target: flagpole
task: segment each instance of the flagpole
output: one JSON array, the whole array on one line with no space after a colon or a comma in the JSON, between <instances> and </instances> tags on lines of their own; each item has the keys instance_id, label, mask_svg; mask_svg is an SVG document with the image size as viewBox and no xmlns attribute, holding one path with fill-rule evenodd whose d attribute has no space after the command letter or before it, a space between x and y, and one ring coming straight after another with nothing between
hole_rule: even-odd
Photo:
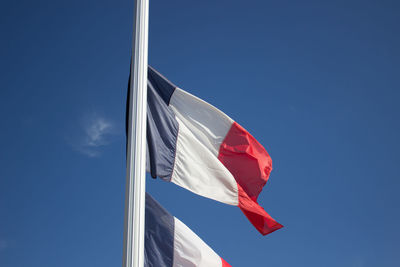
<instances>
[{"instance_id":1,"label":"flagpole","mask_svg":"<svg viewBox=\"0 0 400 267\"><path fill-rule=\"evenodd\" d=\"M145 198L146 134L147 89L148 45L148 16L149 0L135 0L135 6L134 27L132 47L132 58L130 84L131 91L129 105L127 152L127 164L125 206L124 235L123 267L144 267L144 261Z\"/></svg>"}]
</instances>

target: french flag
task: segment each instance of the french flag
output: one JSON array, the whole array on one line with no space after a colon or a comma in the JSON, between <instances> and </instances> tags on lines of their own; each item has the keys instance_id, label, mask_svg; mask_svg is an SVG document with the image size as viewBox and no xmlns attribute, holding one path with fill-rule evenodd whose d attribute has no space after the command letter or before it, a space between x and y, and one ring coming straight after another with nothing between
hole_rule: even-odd
<instances>
[{"instance_id":1,"label":"french flag","mask_svg":"<svg viewBox=\"0 0 400 267\"><path fill-rule=\"evenodd\" d=\"M148 194L146 192L145 225L145 267L176 267L187 266L210 267L231 267L228 263L216 254L212 249L184 224L179 220L166 211L163 207Z\"/></svg>"},{"instance_id":2,"label":"french flag","mask_svg":"<svg viewBox=\"0 0 400 267\"><path fill-rule=\"evenodd\" d=\"M257 202L257 198L268 179L272 168L272 160L267 152L260 143L241 126L215 107L177 87L150 66L148 72L147 146L147 169L153 178L158 177L166 181L174 183L199 195L239 207L250 221L261 234L265 235L283 227L270 216Z\"/></svg>"}]
</instances>

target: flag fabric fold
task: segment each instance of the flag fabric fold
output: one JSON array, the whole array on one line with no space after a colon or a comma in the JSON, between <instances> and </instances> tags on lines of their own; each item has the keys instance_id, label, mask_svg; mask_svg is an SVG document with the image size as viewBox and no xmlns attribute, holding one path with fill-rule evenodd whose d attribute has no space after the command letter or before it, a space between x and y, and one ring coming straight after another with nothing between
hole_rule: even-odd
<instances>
[{"instance_id":1,"label":"flag fabric fold","mask_svg":"<svg viewBox=\"0 0 400 267\"><path fill-rule=\"evenodd\" d=\"M260 143L240 125L218 109L204 101L177 87L154 69L149 66L148 73L147 151L147 169L153 178L159 177L165 181L172 182L199 195L239 207L249 220L261 234L265 235L283 227L270 216L257 202L257 198L268 180L272 167L272 161L268 153Z\"/></svg>"},{"instance_id":2,"label":"flag fabric fold","mask_svg":"<svg viewBox=\"0 0 400 267\"><path fill-rule=\"evenodd\" d=\"M167 211L156 201L148 194L146 194L145 227L145 267L176 267L187 266L210 267L231 267L228 263L215 253L211 248L183 223Z\"/></svg>"}]
</instances>

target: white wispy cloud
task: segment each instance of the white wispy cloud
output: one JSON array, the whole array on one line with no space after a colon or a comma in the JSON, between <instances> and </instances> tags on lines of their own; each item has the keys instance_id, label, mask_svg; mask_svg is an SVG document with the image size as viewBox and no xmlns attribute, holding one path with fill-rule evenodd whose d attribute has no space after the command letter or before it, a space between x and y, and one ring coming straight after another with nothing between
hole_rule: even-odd
<instances>
[{"instance_id":1,"label":"white wispy cloud","mask_svg":"<svg viewBox=\"0 0 400 267\"><path fill-rule=\"evenodd\" d=\"M104 118L98 117L93 120L87 125L85 130L86 134L86 145L92 147L98 147L106 144L105 137L105 135L109 133L112 128L112 127L111 123L105 120Z\"/></svg>"},{"instance_id":2,"label":"white wispy cloud","mask_svg":"<svg viewBox=\"0 0 400 267\"><path fill-rule=\"evenodd\" d=\"M102 148L109 144L111 141L111 137L114 133L114 127L111 121L100 115L96 113L90 113L83 116L81 122L81 126L76 132L72 141L70 142L75 149L85 155L89 157L97 157L101 155Z\"/></svg>"}]
</instances>

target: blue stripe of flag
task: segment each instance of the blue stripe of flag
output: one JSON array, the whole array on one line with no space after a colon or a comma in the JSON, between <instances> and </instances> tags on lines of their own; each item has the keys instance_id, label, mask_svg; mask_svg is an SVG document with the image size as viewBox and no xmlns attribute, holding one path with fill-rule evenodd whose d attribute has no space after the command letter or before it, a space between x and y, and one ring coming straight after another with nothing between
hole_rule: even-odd
<instances>
[{"instance_id":1,"label":"blue stripe of flag","mask_svg":"<svg viewBox=\"0 0 400 267\"><path fill-rule=\"evenodd\" d=\"M145 267L173 267L174 243L174 217L147 193L146 194L145 223Z\"/></svg>"}]
</instances>

